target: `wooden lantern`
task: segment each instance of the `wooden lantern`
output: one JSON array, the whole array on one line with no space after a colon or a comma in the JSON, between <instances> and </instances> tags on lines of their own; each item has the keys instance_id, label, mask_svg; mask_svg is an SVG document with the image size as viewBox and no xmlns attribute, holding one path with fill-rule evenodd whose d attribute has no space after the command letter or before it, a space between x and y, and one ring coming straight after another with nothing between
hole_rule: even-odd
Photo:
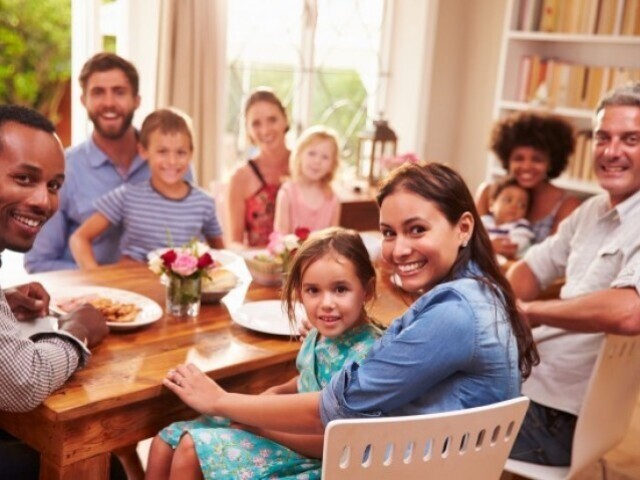
<instances>
[{"instance_id":1,"label":"wooden lantern","mask_svg":"<svg viewBox=\"0 0 640 480\"><path fill-rule=\"evenodd\" d=\"M397 137L395 133L389 126L386 120L381 117L374 121L374 126L373 130L366 130L358 134L358 142L356 171L359 178L367 179L370 185L375 185L381 177L381 162L384 157L396 155L397 145Z\"/></svg>"}]
</instances>

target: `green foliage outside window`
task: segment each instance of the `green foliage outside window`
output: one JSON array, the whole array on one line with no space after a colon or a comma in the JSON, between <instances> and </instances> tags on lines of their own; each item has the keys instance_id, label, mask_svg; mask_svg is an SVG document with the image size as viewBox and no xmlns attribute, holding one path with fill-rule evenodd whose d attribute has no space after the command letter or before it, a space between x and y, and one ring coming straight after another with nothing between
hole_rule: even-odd
<instances>
[{"instance_id":1,"label":"green foliage outside window","mask_svg":"<svg viewBox=\"0 0 640 480\"><path fill-rule=\"evenodd\" d=\"M56 121L55 115L64 94L71 72L71 0L0 0L0 103L20 104L34 108Z\"/></svg>"},{"instance_id":2,"label":"green foliage outside window","mask_svg":"<svg viewBox=\"0 0 640 480\"><path fill-rule=\"evenodd\" d=\"M315 74L312 113L313 122L332 128L339 134L343 142L342 149L342 158L348 163L354 163L357 146L357 134L365 128L366 118L365 104L367 93L358 73L354 70L331 70L325 69Z\"/></svg>"}]
</instances>

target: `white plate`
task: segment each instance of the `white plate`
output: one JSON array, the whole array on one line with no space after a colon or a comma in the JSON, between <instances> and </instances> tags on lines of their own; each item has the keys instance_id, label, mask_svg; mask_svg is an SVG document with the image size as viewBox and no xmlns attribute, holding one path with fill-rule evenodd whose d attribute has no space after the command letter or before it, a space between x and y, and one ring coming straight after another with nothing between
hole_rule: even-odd
<instances>
[{"instance_id":1,"label":"white plate","mask_svg":"<svg viewBox=\"0 0 640 480\"><path fill-rule=\"evenodd\" d=\"M288 336L297 335L297 331L292 331L287 315L283 310L283 305L281 301L277 300L266 300L246 303L231 314L233 321L244 327L255 331L277 335L284 335ZM304 317L304 311L301 305L296 306L296 318L300 319Z\"/></svg>"},{"instance_id":2,"label":"white plate","mask_svg":"<svg viewBox=\"0 0 640 480\"><path fill-rule=\"evenodd\" d=\"M145 296L135 293L119 289L93 286L91 287L73 287L72 294L52 300L52 304L59 312L58 302L82 296L94 295L123 303L133 303L141 309L135 319L131 322L107 322L107 325L113 330L127 330L136 328L153 323L158 320L163 316L163 309L159 304Z\"/></svg>"}]
</instances>

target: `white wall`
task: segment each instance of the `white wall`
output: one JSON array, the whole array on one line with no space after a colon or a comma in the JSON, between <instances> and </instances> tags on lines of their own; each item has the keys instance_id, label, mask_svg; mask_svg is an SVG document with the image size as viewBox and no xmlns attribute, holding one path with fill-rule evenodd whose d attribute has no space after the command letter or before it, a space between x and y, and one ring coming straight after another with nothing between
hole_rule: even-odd
<instances>
[{"instance_id":1,"label":"white wall","mask_svg":"<svg viewBox=\"0 0 640 480\"><path fill-rule=\"evenodd\" d=\"M457 169L463 176L473 192L485 177L488 139L492 123L492 117L502 33L507 0L445 0L439 2L432 85L430 94L431 102L425 127L427 131L427 159L445 162Z\"/></svg>"},{"instance_id":2,"label":"white wall","mask_svg":"<svg viewBox=\"0 0 640 480\"><path fill-rule=\"evenodd\" d=\"M433 61L437 16L439 0L394 0L393 6L392 38L390 44L389 64L390 74L386 100L385 113L392 127L398 135L398 153L412 151L422 158L425 158L427 143L425 126L429 109Z\"/></svg>"},{"instance_id":3,"label":"white wall","mask_svg":"<svg viewBox=\"0 0 640 480\"><path fill-rule=\"evenodd\" d=\"M78 83L78 78L83 65L93 54L102 51L102 35L117 36L116 47L117 53L131 62L136 66L140 78L139 91L141 95L141 104L134 117L134 125L139 126L146 115L155 109L156 77L157 68L160 4L159 0L119 0L113 3L102 4L101 0L72 0L72 144L76 144L85 140L92 130L92 125L87 116L86 111L80 102L81 89Z\"/></svg>"}]
</instances>

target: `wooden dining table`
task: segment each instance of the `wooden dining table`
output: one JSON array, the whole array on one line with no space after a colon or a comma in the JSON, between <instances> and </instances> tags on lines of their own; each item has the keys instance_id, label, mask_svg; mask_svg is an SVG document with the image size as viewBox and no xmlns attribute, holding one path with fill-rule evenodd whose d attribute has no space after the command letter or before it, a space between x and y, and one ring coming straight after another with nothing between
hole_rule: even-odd
<instances>
[{"instance_id":1,"label":"wooden dining table","mask_svg":"<svg viewBox=\"0 0 640 480\"><path fill-rule=\"evenodd\" d=\"M300 344L294 337L255 332L233 322L229 312L247 302L280 298L280 288L261 286L253 283L244 263L240 262L235 273L240 277L240 285L229 293L219 304L203 304L197 319L174 318L165 314L156 322L136 329L111 332L101 344L92 349L92 355L88 363L33 411L25 413L0 412L0 427L40 452L41 458L40 479L108 479L110 452L155 435L162 428L172 422L196 417L197 413L187 407L161 383L168 370L182 363L194 363L225 388L237 392L258 393L275 384L284 382L296 375L295 360ZM73 297L75 291L91 286L116 288L143 295L163 306L165 301L165 288L160 281L145 265L130 262L84 271L53 272L31 276L29 280L41 282L54 298ZM410 301L399 293L388 280L388 273L379 274L378 295L372 308L374 316L383 322L388 322L404 310Z\"/></svg>"}]
</instances>

